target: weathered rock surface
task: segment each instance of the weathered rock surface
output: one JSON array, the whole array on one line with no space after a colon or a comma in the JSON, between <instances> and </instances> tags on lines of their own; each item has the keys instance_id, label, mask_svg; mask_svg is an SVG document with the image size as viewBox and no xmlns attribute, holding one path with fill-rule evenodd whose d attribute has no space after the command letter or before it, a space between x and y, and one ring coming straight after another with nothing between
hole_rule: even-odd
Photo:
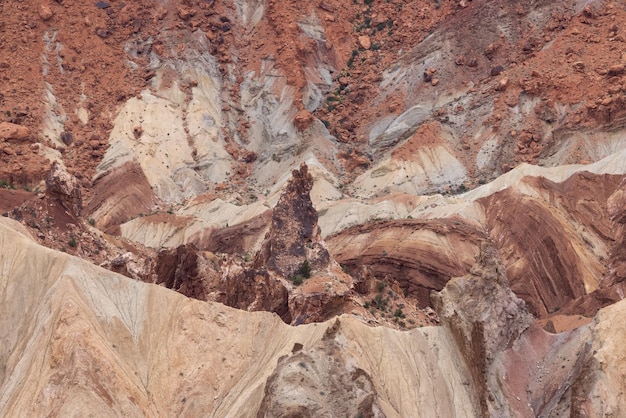
<instances>
[{"instance_id":1,"label":"weathered rock surface","mask_svg":"<svg viewBox=\"0 0 626 418\"><path fill-rule=\"evenodd\" d=\"M332 326L327 328L322 338L316 345L305 351L302 350L302 344L294 345L293 354L280 358L275 371L268 379L265 388L265 395L256 417L287 417L291 416L308 417L331 417L340 416L385 417L377 400L376 391L371 377L362 369L355 366L356 359L347 354L346 338L341 331L341 322L337 319Z\"/></svg>"},{"instance_id":2,"label":"weathered rock surface","mask_svg":"<svg viewBox=\"0 0 626 418\"><path fill-rule=\"evenodd\" d=\"M82 209L82 192L79 184L76 178L70 174L59 164L55 162L52 166L46 177L46 192L51 198L59 200L62 205L74 216L80 216Z\"/></svg>"},{"instance_id":3,"label":"weathered rock surface","mask_svg":"<svg viewBox=\"0 0 626 418\"><path fill-rule=\"evenodd\" d=\"M329 249L337 261L353 269L367 265L378 279L398 284L405 294L415 297L423 308L430 305L430 291L441 290L451 278L463 275L469 271L478 252L478 245L482 235L481 231L458 220L424 221L408 220L378 221L350 228L327 239Z\"/></svg>"},{"instance_id":4,"label":"weathered rock surface","mask_svg":"<svg viewBox=\"0 0 626 418\"><path fill-rule=\"evenodd\" d=\"M7 122L0 122L0 139L3 141L23 141L28 140L31 135L30 131L27 127Z\"/></svg>"},{"instance_id":5,"label":"weathered rock surface","mask_svg":"<svg viewBox=\"0 0 626 418\"><path fill-rule=\"evenodd\" d=\"M292 178L287 185L272 213L272 223L265 242L255 259L255 267L266 266L284 277L292 277L306 260L314 270L321 270L327 268L330 262L330 255L321 241L321 231L317 221L318 216L310 198L310 193L313 183L313 177L309 174L307 164L302 164L299 169L292 172Z\"/></svg>"},{"instance_id":6,"label":"weathered rock surface","mask_svg":"<svg viewBox=\"0 0 626 418\"><path fill-rule=\"evenodd\" d=\"M482 242L480 254L469 275L452 279L441 292L433 294L433 303L443 326L451 330L470 369L479 393L487 394L494 389L494 383L489 381L492 377L492 365L498 354L511 346L530 325L533 318L527 310L523 301L510 290L504 267L498 260L496 251L491 243ZM493 416L502 414L503 407L499 394L493 394L494 399L481 397L481 406L483 414Z\"/></svg>"},{"instance_id":7,"label":"weathered rock surface","mask_svg":"<svg viewBox=\"0 0 626 418\"><path fill-rule=\"evenodd\" d=\"M154 210L158 201L138 163L129 162L110 171L96 180L92 190L92 198L88 203L86 209L87 217L95 220L97 226L107 232L118 232L121 224L141 214L147 214Z\"/></svg>"},{"instance_id":8,"label":"weathered rock surface","mask_svg":"<svg viewBox=\"0 0 626 418\"><path fill-rule=\"evenodd\" d=\"M325 334L334 322L290 327L274 315L262 312L250 313L213 303L190 299L162 287L134 281L70 256L40 247L14 229L15 222L0 219L0 248L3 252L0 300L0 359L5 366L0 369L0 413L5 417L80 414L141 416L194 415L255 417L263 403L266 385L280 389L294 386L282 378L292 369L301 368L300 361L279 360L282 356L299 355L292 348L301 346L311 380L337 373L336 379L322 382L343 384L341 391L312 392L310 385L301 395L279 396L283 405L304 404L312 396L323 396L322 406L335 405L378 408L386 416L476 416L470 386L463 385L469 377L447 332L441 328L418 329L408 332L368 327L348 316L342 317L340 328ZM361 397L358 403L350 400L351 393Z\"/></svg>"}]
</instances>

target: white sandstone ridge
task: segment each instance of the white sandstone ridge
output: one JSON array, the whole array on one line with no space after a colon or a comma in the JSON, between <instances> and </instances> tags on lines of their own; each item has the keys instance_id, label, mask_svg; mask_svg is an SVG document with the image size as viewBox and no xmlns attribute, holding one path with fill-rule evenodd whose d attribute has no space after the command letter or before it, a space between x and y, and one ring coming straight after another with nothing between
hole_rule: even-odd
<instances>
[{"instance_id":1,"label":"white sandstone ridge","mask_svg":"<svg viewBox=\"0 0 626 418\"><path fill-rule=\"evenodd\" d=\"M264 397L266 383L282 356L290 356L300 345L302 353L315 353L334 321L291 328L273 314L261 312L248 313L218 304L190 299L160 286L138 282L95 266L77 258L39 246L20 232L14 221L0 220L0 269L0 362L5 366L0 369L0 415L5 417L38 416L222 416L255 417ZM384 328L370 328L345 314L332 338L340 345L343 362L332 366L349 375L361 371L370 377L380 411L389 417L473 417L477 411L467 371L447 329L431 327L402 332ZM327 403L334 393L297 392L288 394L276 393L272 395L299 403ZM326 367L322 361L307 367Z\"/></svg>"},{"instance_id":2,"label":"white sandstone ridge","mask_svg":"<svg viewBox=\"0 0 626 418\"><path fill-rule=\"evenodd\" d=\"M476 201L513 186L518 192L531 196L539 196L539 192L528 182L524 181L524 177L542 177L558 183L563 182L575 174L586 171L596 174L606 174L621 175L626 174L626 149L622 149L592 164L578 164L553 167L544 167L527 164L522 164L492 181L475 189L459 195L442 195L438 194L423 196L405 193L395 193L375 198L361 200L355 199L345 199L323 203L319 208L320 214L319 223L324 236L331 235L349 227L378 219L402 219L406 218L423 219L449 218L455 215L474 225L485 225L485 216L483 207Z\"/></svg>"},{"instance_id":3,"label":"white sandstone ridge","mask_svg":"<svg viewBox=\"0 0 626 418\"><path fill-rule=\"evenodd\" d=\"M138 162L156 195L164 202L177 203L207 191L205 183L209 181L216 183L225 181L233 159L225 150L225 144L220 132L222 124L221 107L215 100L218 88L207 74L198 70L193 76L199 84L192 88L192 96L188 103L175 82L163 95L144 90L140 98L133 97L126 102L115 120L113 129L110 135L110 146L97 169L97 176L130 161Z\"/></svg>"}]
</instances>

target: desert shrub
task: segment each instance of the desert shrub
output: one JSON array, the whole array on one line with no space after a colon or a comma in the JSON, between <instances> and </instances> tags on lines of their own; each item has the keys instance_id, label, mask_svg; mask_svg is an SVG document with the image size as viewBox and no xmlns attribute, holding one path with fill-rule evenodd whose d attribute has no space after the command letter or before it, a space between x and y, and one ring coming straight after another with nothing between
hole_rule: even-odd
<instances>
[{"instance_id":1,"label":"desert shrub","mask_svg":"<svg viewBox=\"0 0 626 418\"><path fill-rule=\"evenodd\" d=\"M305 278L310 278L311 276L311 268L310 263L306 260L305 260L300 267L297 272L297 274L298 274Z\"/></svg>"}]
</instances>

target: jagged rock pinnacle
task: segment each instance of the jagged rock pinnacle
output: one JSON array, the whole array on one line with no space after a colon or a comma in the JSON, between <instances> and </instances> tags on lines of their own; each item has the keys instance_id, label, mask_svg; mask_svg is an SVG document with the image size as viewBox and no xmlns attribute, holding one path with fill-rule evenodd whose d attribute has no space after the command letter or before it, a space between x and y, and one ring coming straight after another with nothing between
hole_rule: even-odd
<instances>
[{"instance_id":1,"label":"jagged rock pinnacle","mask_svg":"<svg viewBox=\"0 0 626 418\"><path fill-rule=\"evenodd\" d=\"M321 243L321 232L318 223L318 216L309 195L313 185L313 179L304 162L300 168L292 172L292 178L283 192L277 205L273 210L271 226L261 250L254 261L257 267L265 266L286 277L292 276L307 259L314 270L326 267L330 261L330 255L326 249Z\"/></svg>"}]
</instances>

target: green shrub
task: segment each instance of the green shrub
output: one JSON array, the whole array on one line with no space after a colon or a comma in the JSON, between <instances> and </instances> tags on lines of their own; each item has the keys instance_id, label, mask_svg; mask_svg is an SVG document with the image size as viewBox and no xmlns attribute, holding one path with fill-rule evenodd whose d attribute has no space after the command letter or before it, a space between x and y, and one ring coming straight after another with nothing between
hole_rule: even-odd
<instances>
[{"instance_id":1,"label":"green shrub","mask_svg":"<svg viewBox=\"0 0 626 418\"><path fill-rule=\"evenodd\" d=\"M380 310L385 310L387 306L387 300L383 298L381 294L377 294L372 302L372 303L376 305L376 307Z\"/></svg>"},{"instance_id":2,"label":"green shrub","mask_svg":"<svg viewBox=\"0 0 626 418\"><path fill-rule=\"evenodd\" d=\"M298 270L297 274L298 274L307 279L311 277L311 268L310 263L306 259L302 264Z\"/></svg>"}]
</instances>

